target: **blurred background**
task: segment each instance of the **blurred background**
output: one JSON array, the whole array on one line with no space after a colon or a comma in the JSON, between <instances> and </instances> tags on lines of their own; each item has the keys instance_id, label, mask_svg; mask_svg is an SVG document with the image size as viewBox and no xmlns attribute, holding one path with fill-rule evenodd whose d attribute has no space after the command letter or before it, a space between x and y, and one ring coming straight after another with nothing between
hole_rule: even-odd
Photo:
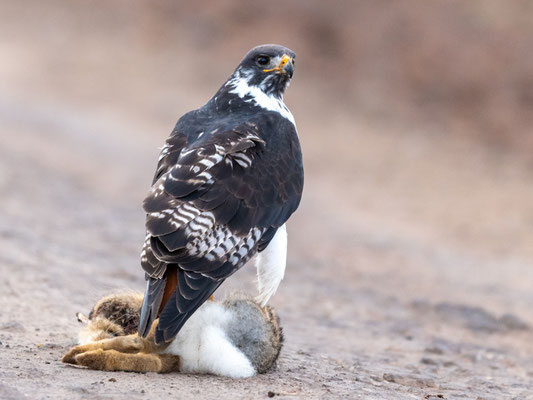
<instances>
[{"instance_id":1,"label":"blurred background","mask_svg":"<svg viewBox=\"0 0 533 400\"><path fill-rule=\"evenodd\" d=\"M304 154L306 183L302 205L289 224L289 264L286 278L273 302L280 310L289 341L278 381L292 391L291 372L316 393L330 390L337 394L350 393L357 385L375 390L423 394L427 387L458 394L468 389L495 396L527 392L533 367L529 326L533 324L533 7L531 1L367 1L271 0L266 2L212 1L0 1L0 270L3 276L4 326L18 320L21 308L66 343L76 325L71 315L110 287L144 288L138 257L144 234L141 201L148 190L160 147L182 114L207 102L252 46L278 42L297 53L296 73L284 99L296 118ZM249 268L226 286L252 289L253 270ZM436 341L442 345L433 363L419 363ZM442 366L447 355L457 368ZM304 357L309 370L297 369ZM41 303L38 313L29 298ZM382 378L384 370L397 375Z\"/></svg>"}]
</instances>

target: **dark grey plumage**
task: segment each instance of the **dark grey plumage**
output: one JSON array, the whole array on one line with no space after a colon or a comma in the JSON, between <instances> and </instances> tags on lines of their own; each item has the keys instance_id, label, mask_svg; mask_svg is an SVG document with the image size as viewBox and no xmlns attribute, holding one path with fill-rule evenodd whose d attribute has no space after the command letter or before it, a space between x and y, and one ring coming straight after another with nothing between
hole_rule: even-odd
<instances>
[{"instance_id":1,"label":"dark grey plumage","mask_svg":"<svg viewBox=\"0 0 533 400\"><path fill-rule=\"evenodd\" d=\"M255 48L248 53L228 80L204 106L181 117L162 150L151 190L143 205L147 215L146 223L147 235L140 261L148 280L138 329L141 335L146 336L154 319L159 315L160 319L155 340L168 342L176 335L189 317L220 285L224 280L244 265L256 252L265 249L279 227L284 224L299 205L303 187L303 171L301 150L292 116L281 100L293 72L294 52L281 46L269 45ZM164 297L171 287L177 280L177 287L167 301ZM162 300L166 302L160 311Z\"/></svg>"}]
</instances>

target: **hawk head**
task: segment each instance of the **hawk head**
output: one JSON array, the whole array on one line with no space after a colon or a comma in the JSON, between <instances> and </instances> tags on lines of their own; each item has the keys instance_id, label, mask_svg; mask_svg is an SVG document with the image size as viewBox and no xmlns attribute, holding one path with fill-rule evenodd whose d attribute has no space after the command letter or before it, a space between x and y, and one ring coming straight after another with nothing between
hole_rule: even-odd
<instances>
[{"instance_id":1,"label":"hawk head","mask_svg":"<svg viewBox=\"0 0 533 400\"><path fill-rule=\"evenodd\" d=\"M245 56L233 74L234 79L244 79L248 86L257 87L268 96L282 97L284 91L288 86L293 75L295 59L295 53L291 50L285 47L278 45L261 45L250 50Z\"/></svg>"}]
</instances>

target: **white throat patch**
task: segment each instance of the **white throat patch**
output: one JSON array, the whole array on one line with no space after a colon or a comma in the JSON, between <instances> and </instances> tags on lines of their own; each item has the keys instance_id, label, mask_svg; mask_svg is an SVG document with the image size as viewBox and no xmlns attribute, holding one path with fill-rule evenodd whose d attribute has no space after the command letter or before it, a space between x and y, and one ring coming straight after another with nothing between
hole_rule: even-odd
<instances>
[{"instance_id":1,"label":"white throat patch","mask_svg":"<svg viewBox=\"0 0 533 400\"><path fill-rule=\"evenodd\" d=\"M283 102L283 100L272 95L268 95L263 92L260 87L254 86L250 86L249 83L250 75L242 72L243 71L237 71L234 77L226 83L226 86L230 86L234 88L228 92L231 93L235 93L241 98L248 96L252 98L244 101L252 102L259 107L267 110L276 112L293 123L295 126L295 121L293 115Z\"/></svg>"}]
</instances>

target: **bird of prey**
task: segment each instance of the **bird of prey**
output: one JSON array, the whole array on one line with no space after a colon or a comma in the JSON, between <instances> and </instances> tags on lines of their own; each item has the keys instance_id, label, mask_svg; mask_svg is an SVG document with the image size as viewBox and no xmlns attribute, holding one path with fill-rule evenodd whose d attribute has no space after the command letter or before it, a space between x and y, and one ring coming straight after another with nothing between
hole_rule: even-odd
<instances>
[{"instance_id":1,"label":"bird of prey","mask_svg":"<svg viewBox=\"0 0 533 400\"><path fill-rule=\"evenodd\" d=\"M146 237L141 255L141 263L147 282L139 325L139 335L146 337L154 320L159 317L156 333L156 343L170 342L198 307L210 297L223 281L243 266L257 253L256 262L260 300L264 305L274 293L283 277L286 264L287 238L285 223L300 203L304 178L301 149L293 116L283 101L283 95L293 75L295 55L290 49L277 45L261 45L249 51L229 78L205 105L181 116L161 152L151 190L142 205L146 213Z\"/></svg>"}]
</instances>

